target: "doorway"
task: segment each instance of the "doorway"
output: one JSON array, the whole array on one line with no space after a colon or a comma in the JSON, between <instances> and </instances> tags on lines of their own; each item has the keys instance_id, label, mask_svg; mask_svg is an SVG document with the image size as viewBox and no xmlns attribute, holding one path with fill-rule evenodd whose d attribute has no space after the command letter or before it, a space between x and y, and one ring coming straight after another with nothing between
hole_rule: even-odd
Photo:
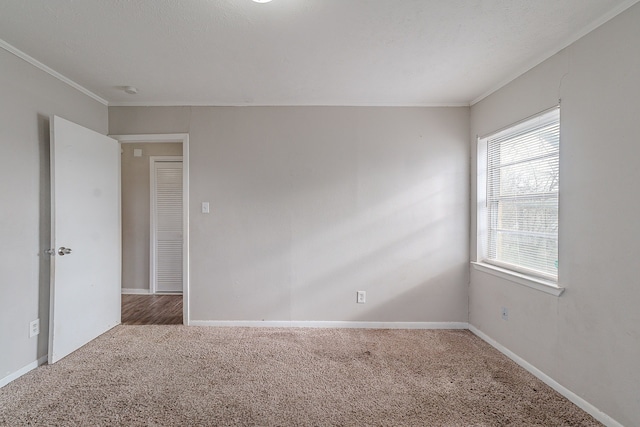
<instances>
[{"instance_id":1,"label":"doorway","mask_svg":"<svg viewBox=\"0 0 640 427\"><path fill-rule=\"evenodd\" d=\"M121 142L122 205L122 324L189 324L188 279L188 134L164 134L160 135L119 135L111 136ZM168 218L173 222L168 229L165 225ZM160 220L157 210L160 198ZM182 187L178 197L176 187ZM157 192L159 182L162 195ZM160 168L160 178L156 173ZM177 160L181 166L176 167Z\"/></svg>"}]
</instances>

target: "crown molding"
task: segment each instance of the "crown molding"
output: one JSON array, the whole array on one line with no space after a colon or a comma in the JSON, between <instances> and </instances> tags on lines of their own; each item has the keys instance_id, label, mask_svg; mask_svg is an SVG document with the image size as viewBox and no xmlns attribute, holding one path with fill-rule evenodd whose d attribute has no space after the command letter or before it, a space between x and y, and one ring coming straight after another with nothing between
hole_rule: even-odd
<instances>
[{"instance_id":1,"label":"crown molding","mask_svg":"<svg viewBox=\"0 0 640 427\"><path fill-rule=\"evenodd\" d=\"M0 40L0 48L1 48L11 53L50 75L65 83L70 86L106 106L109 105L108 101L86 88L63 75L54 70L22 51L1 39Z\"/></svg>"},{"instance_id":2,"label":"crown molding","mask_svg":"<svg viewBox=\"0 0 640 427\"><path fill-rule=\"evenodd\" d=\"M533 60L528 62L516 72L512 73L507 77L476 98L469 102L470 107L474 105L510 83L519 77L551 57L610 20L626 10L635 4L640 0L626 0L618 6L600 17L562 41L544 54L537 57Z\"/></svg>"},{"instance_id":3,"label":"crown molding","mask_svg":"<svg viewBox=\"0 0 640 427\"><path fill-rule=\"evenodd\" d=\"M334 104L285 104L267 103L263 104L255 103L225 103L207 102L169 101L149 102L142 101L138 102L110 102L109 107L396 107L401 108L440 107L469 107L469 102L445 103L404 104Z\"/></svg>"}]
</instances>

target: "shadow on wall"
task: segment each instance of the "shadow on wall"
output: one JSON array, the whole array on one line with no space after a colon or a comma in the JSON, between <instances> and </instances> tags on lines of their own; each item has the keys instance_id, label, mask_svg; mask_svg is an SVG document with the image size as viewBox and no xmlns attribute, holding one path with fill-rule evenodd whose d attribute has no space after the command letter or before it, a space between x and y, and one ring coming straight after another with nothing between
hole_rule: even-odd
<instances>
[{"instance_id":1,"label":"shadow on wall","mask_svg":"<svg viewBox=\"0 0 640 427\"><path fill-rule=\"evenodd\" d=\"M51 199L50 158L50 117L39 114L37 118L38 128L38 143L40 163L39 196L39 219L39 282L38 305L38 314L40 321L40 333L38 337L37 350L38 359L48 353L48 332L50 304L50 277L51 267L50 256L43 251L51 247Z\"/></svg>"},{"instance_id":2,"label":"shadow on wall","mask_svg":"<svg viewBox=\"0 0 640 427\"><path fill-rule=\"evenodd\" d=\"M456 177L432 176L367 208L355 206L327 216L314 211L322 206L322 200L310 208L306 203L312 195L308 191L300 200L295 193L287 200L278 200L284 214L288 215L292 230L291 242L283 242L274 231L253 240L253 233L244 232L245 247L251 248L251 267L261 277L266 277L284 263L283 259L289 261L291 288L289 299L270 293L267 299L245 299L242 304L249 312L260 313L265 320L281 320L291 305L290 320L396 321L466 321L465 291L468 280L468 265L466 217L449 189L455 182ZM355 304L356 290L367 290L367 304ZM329 190L315 188L321 199L336 194ZM252 275L237 272L240 283L251 281ZM256 286L269 287L274 284L263 283Z\"/></svg>"},{"instance_id":3,"label":"shadow on wall","mask_svg":"<svg viewBox=\"0 0 640 427\"><path fill-rule=\"evenodd\" d=\"M439 271L439 273L402 287L402 292L380 302L376 295L369 292L367 301L361 313L349 320L358 321L377 321L400 322L404 321L409 322L416 321L416 318L403 317L405 313L412 313L424 311L425 316L429 316L428 307L430 301L436 301L442 307L459 305L466 295L466 290L468 263L464 262ZM430 318L426 321L443 322L468 322L466 313L451 309L449 313L441 313L436 319ZM465 287L458 286L458 293L445 290L461 284ZM397 283L389 282L388 286L395 287ZM396 316L390 316L390 313L397 313ZM446 297L447 293L452 296ZM354 302L356 297L352 296Z\"/></svg>"},{"instance_id":4,"label":"shadow on wall","mask_svg":"<svg viewBox=\"0 0 640 427\"><path fill-rule=\"evenodd\" d=\"M362 209L342 222L297 242L293 252L297 254L294 264L294 300L297 305L296 314L313 313L318 306L328 309L334 305L342 306L342 314L337 320L380 321L458 321L465 320L465 310L460 309L467 283L467 261L464 217L459 224L453 217L460 214L450 210L454 204L447 186L452 185L442 177L432 177L366 209ZM356 290L367 290L367 304L355 304ZM453 307L448 312L444 307Z\"/></svg>"}]
</instances>

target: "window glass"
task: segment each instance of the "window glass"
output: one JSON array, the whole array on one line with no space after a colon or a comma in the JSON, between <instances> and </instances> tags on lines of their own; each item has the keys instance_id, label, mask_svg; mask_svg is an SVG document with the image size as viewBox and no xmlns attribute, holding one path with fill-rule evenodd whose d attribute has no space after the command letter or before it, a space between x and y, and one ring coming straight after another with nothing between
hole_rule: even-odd
<instances>
[{"instance_id":1,"label":"window glass","mask_svg":"<svg viewBox=\"0 0 640 427\"><path fill-rule=\"evenodd\" d=\"M487 222L479 225L479 234L487 239L482 246L485 250L480 255L483 261L557 280L558 262L558 211L559 175L559 108L549 111L480 140L487 158L478 161L486 161L486 172L482 175L486 181L485 212L477 216Z\"/></svg>"}]
</instances>

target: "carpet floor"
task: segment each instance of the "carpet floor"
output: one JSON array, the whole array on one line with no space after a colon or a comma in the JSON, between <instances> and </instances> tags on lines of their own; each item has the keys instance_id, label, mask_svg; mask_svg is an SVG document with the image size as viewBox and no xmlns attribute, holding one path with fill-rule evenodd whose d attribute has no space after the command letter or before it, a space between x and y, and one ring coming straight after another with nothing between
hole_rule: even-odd
<instances>
[{"instance_id":1,"label":"carpet floor","mask_svg":"<svg viewBox=\"0 0 640 427\"><path fill-rule=\"evenodd\" d=\"M597 421L470 332L462 330L398 330L188 327L172 326L118 326L55 364L42 366L0 389L0 425L89 426L135 425L140 426L531 426L597 426Z\"/></svg>"}]
</instances>

